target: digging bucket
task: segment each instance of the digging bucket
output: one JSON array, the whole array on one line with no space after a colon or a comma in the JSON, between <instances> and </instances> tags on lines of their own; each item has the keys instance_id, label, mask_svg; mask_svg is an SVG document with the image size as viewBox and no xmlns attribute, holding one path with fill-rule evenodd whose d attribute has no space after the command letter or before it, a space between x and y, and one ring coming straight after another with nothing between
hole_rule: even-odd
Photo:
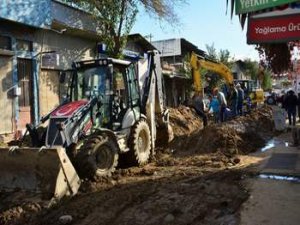
<instances>
[{"instance_id":1,"label":"digging bucket","mask_svg":"<svg viewBox=\"0 0 300 225\"><path fill-rule=\"evenodd\" d=\"M56 148L46 148L42 149L32 148L13 148L0 148L0 190L11 191L21 190L40 193L46 198L50 199L53 198L58 200L67 195L75 195L80 187L80 180L76 172L65 151L62 147Z\"/></svg>"}]
</instances>

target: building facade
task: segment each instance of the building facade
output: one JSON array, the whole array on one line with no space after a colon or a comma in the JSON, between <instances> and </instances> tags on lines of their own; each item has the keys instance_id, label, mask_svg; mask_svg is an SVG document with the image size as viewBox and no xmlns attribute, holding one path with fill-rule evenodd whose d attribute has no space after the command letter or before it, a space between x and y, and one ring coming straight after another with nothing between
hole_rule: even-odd
<instances>
[{"instance_id":1,"label":"building facade","mask_svg":"<svg viewBox=\"0 0 300 225\"><path fill-rule=\"evenodd\" d=\"M14 136L18 137L20 133L24 132L26 123L32 123L37 124L41 117L59 104L61 98L66 92L66 87L58 82L61 73L65 73L70 74L72 62L78 60L93 58L96 53L96 45L100 40L97 30L97 25L92 16L87 13L56 1L48 0L20 0L10 1L0 0L0 79L2 84L0 87L0 118L2 122L0 125L0 134L2 138Z\"/></svg>"},{"instance_id":2,"label":"building facade","mask_svg":"<svg viewBox=\"0 0 300 225\"><path fill-rule=\"evenodd\" d=\"M97 44L101 42L99 30L100 26L91 15L79 9L70 6L55 0L16 0L12 1L0 0L0 80L2 85L0 85L0 118L2 122L0 125L0 136L5 142L5 139L18 138L23 134L27 123L38 124L41 117L49 112L58 105L67 92L67 84L62 84L59 82L61 74L65 74L67 78L71 75L72 66L72 62L82 60L90 59L97 56ZM134 54L138 56L143 56L146 51L156 49L148 41L138 34L128 36L127 52ZM142 59L140 64L146 68L146 64Z\"/></svg>"}]
</instances>

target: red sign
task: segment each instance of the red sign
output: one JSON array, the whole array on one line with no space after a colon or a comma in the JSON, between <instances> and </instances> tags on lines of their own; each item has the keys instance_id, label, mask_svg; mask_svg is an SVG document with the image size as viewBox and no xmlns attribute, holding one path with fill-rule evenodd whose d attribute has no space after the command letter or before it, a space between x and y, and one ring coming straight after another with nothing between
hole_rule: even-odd
<instances>
[{"instance_id":1,"label":"red sign","mask_svg":"<svg viewBox=\"0 0 300 225\"><path fill-rule=\"evenodd\" d=\"M80 101L76 101L68 103L64 105L63 105L57 109L53 112L52 111L51 117L69 117L74 114L77 110L87 104L88 101L86 100L78 100Z\"/></svg>"},{"instance_id":2,"label":"red sign","mask_svg":"<svg viewBox=\"0 0 300 225\"><path fill-rule=\"evenodd\" d=\"M281 16L265 18L249 18L248 24L247 37L247 43L250 44L264 43L285 42L295 40L300 40L300 14L292 14L294 15Z\"/></svg>"}]
</instances>

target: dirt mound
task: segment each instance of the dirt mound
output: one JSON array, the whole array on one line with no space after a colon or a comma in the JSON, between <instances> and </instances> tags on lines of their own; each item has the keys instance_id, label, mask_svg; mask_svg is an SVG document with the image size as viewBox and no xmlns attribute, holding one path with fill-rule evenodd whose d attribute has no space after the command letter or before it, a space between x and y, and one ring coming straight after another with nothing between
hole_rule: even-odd
<instances>
[{"instance_id":1,"label":"dirt mound","mask_svg":"<svg viewBox=\"0 0 300 225\"><path fill-rule=\"evenodd\" d=\"M198 131L203 128L202 122L198 115L196 113L194 109L184 106L180 106L177 108L171 108L169 109L170 113L170 123L173 129L174 135L176 137L186 136Z\"/></svg>"},{"instance_id":2,"label":"dirt mound","mask_svg":"<svg viewBox=\"0 0 300 225\"><path fill-rule=\"evenodd\" d=\"M228 155L241 154L246 154L254 151L263 146L266 140L273 134L274 124L272 117L272 112L271 108L267 106L262 107L252 111L249 115L238 117L230 121L218 124L211 124L206 128L201 130L195 129L191 131L193 129L183 129L180 123L173 123L173 129L178 131L179 129L180 134L177 138L170 146L178 152L185 152L186 154L195 153L204 153L220 151ZM192 110L180 110L187 114L181 115L187 119L185 121L183 118L179 121L184 121L189 124L184 124L184 127L192 126L191 122L198 124L202 122L197 118L192 121L191 117L196 116ZM176 115L180 115L180 113L172 112Z\"/></svg>"}]
</instances>

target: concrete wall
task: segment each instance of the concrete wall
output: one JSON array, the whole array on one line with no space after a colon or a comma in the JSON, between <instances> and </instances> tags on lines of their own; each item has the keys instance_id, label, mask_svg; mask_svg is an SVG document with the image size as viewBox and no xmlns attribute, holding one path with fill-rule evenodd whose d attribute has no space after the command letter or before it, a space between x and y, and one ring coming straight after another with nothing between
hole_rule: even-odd
<instances>
[{"instance_id":1,"label":"concrete wall","mask_svg":"<svg viewBox=\"0 0 300 225\"><path fill-rule=\"evenodd\" d=\"M11 87L13 86L12 77L12 57L10 56L1 56L0 54L0 79L1 83L0 88L0 122L1 120L0 127L0 133L12 133L13 129L13 120L14 122L13 113L13 100L11 94Z\"/></svg>"},{"instance_id":2,"label":"concrete wall","mask_svg":"<svg viewBox=\"0 0 300 225\"><path fill-rule=\"evenodd\" d=\"M52 0L51 7L51 15L53 19L56 23L64 24L65 26L77 29L96 33L96 32L100 31L100 26L91 14L85 13L84 11L77 9L71 7L65 4L59 2L53 1Z\"/></svg>"},{"instance_id":3,"label":"concrete wall","mask_svg":"<svg viewBox=\"0 0 300 225\"><path fill-rule=\"evenodd\" d=\"M95 56L96 42L89 40L76 37L64 34L59 34L55 32L46 30L42 30L37 33L38 46L39 52L43 52L56 51L51 55L54 55L53 60L47 63L47 65L43 64L43 57L47 56L47 54L41 54L39 58L40 64L41 69L39 74L39 114L40 116L44 115L59 104L61 99L62 95L66 93L67 86L59 83L59 76L61 71L66 70L71 70L72 62L75 61L90 59Z\"/></svg>"},{"instance_id":4,"label":"concrete wall","mask_svg":"<svg viewBox=\"0 0 300 225\"><path fill-rule=\"evenodd\" d=\"M54 53L49 53L52 54L57 55L58 60L54 62L49 66L44 66L47 68L62 70L71 69L72 62L80 60L93 58L95 56L96 46L96 41L91 40L69 35L66 31L66 33L60 34L50 30L39 30L36 34L36 41L37 39L36 47L41 54L40 59L48 55L42 53L45 52L54 51ZM43 64L41 68L44 68Z\"/></svg>"}]
</instances>

